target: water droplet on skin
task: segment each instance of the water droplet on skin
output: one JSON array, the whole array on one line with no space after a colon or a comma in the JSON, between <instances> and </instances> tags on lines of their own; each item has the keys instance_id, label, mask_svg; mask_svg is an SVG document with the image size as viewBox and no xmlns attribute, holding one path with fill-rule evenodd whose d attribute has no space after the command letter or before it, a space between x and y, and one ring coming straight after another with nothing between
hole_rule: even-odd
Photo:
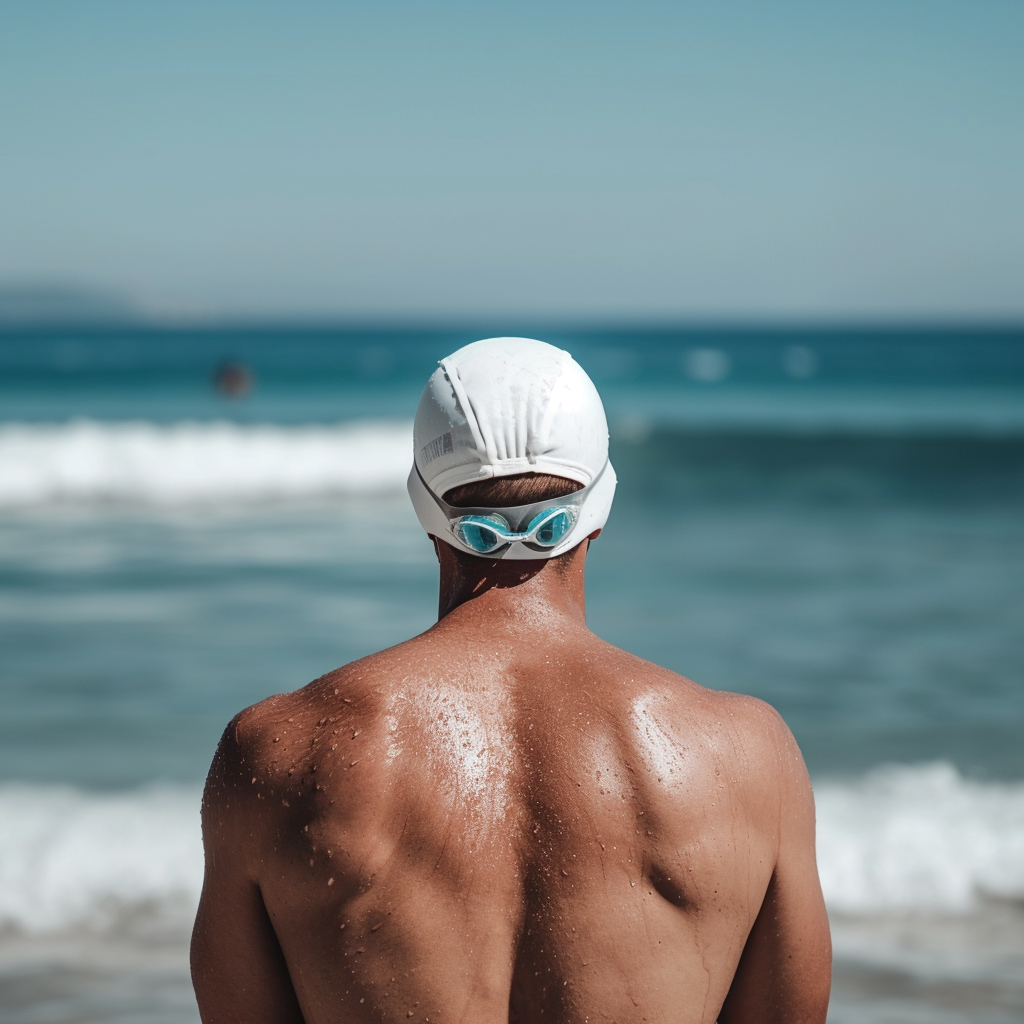
<instances>
[{"instance_id":1,"label":"water droplet on skin","mask_svg":"<svg viewBox=\"0 0 1024 1024\"><path fill-rule=\"evenodd\" d=\"M561 872L562 876L564 877L568 877L568 872L563 869Z\"/></svg>"},{"instance_id":2,"label":"water droplet on skin","mask_svg":"<svg viewBox=\"0 0 1024 1024\"><path fill-rule=\"evenodd\" d=\"M334 877L330 877L327 882L328 887L329 886L333 886L333 885L335 881Z\"/></svg>"},{"instance_id":3,"label":"water droplet on skin","mask_svg":"<svg viewBox=\"0 0 1024 1024\"><path fill-rule=\"evenodd\" d=\"M631 881L630 883L631 887L635 887L636 882Z\"/></svg>"},{"instance_id":4,"label":"water droplet on skin","mask_svg":"<svg viewBox=\"0 0 1024 1024\"><path fill-rule=\"evenodd\" d=\"M256 778L254 775L251 780L251 784L255 784L256 782Z\"/></svg>"},{"instance_id":5,"label":"water droplet on skin","mask_svg":"<svg viewBox=\"0 0 1024 1024\"><path fill-rule=\"evenodd\" d=\"M273 742L276 743L280 742L280 738L279 736L273 738Z\"/></svg>"},{"instance_id":6,"label":"water droplet on skin","mask_svg":"<svg viewBox=\"0 0 1024 1024\"><path fill-rule=\"evenodd\" d=\"M290 723L291 723L295 720L291 717L290 717L286 720Z\"/></svg>"}]
</instances>

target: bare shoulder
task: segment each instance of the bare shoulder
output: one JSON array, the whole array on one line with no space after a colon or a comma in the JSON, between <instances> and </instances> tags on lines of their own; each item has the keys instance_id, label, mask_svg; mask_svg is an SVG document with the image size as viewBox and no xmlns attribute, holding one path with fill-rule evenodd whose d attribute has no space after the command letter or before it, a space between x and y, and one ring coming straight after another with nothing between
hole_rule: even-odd
<instances>
[{"instance_id":1,"label":"bare shoulder","mask_svg":"<svg viewBox=\"0 0 1024 1024\"><path fill-rule=\"evenodd\" d=\"M799 757L799 751L791 731L779 712L770 704L753 696L726 691L719 691L702 688L708 696L709 703L724 717L733 722L739 739L753 752L774 759L781 765L791 760L794 755Z\"/></svg>"},{"instance_id":2,"label":"bare shoulder","mask_svg":"<svg viewBox=\"0 0 1024 1024\"><path fill-rule=\"evenodd\" d=\"M785 811L813 815L813 799L810 780L800 749L789 727L776 709L765 701L748 695L702 688L706 696L709 712L723 724L721 731L725 745L738 769L734 776L736 782L745 782L745 788L755 799L764 801L766 807L777 808L780 815Z\"/></svg>"},{"instance_id":3,"label":"bare shoulder","mask_svg":"<svg viewBox=\"0 0 1024 1024\"><path fill-rule=\"evenodd\" d=\"M308 809L341 762L338 737L372 733L374 723L380 719L381 689L390 674L377 668L376 656L336 670L295 691L271 696L239 712L228 724L221 737L207 777L202 806L204 842L215 858L234 865L243 875L260 877L264 855L301 807ZM332 785L332 795L344 799L352 787Z\"/></svg>"},{"instance_id":4,"label":"bare shoulder","mask_svg":"<svg viewBox=\"0 0 1024 1024\"><path fill-rule=\"evenodd\" d=\"M271 696L239 712L228 724L221 737L208 775L204 807L216 800L239 799L242 792L259 799L268 789L276 792L295 786L331 746L329 737L372 728L390 702L395 682L407 674L415 656L406 643L338 668L299 689Z\"/></svg>"},{"instance_id":5,"label":"bare shoulder","mask_svg":"<svg viewBox=\"0 0 1024 1024\"><path fill-rule=\"evenodd\" d=\"M203 794L202 811L204 831L208 844L221 836L230 841L230 835L241 829L250 830L254 806L263 799L268 773L276 761L273 752L280 742L282 724L294 719L295 694L283 694L270 697L236 714L224 729L211 764Z\"/></svg>"},{"instance_id":6,"label":"bare shoulder","mask_svg":"<svg viewBox=\"0 0 1024 1024\"><path fill-rule=\"evenodd\" d=\"M750 695L711 689L668 669L609 646L605 652L605 660L615 678L624 679L634 704L641 702L678 731L712 749L750 777L778 781L792 777L799 781L806 778L802 757L792 733L777 710L766 702Z\"/></svg>"}]
</instances>

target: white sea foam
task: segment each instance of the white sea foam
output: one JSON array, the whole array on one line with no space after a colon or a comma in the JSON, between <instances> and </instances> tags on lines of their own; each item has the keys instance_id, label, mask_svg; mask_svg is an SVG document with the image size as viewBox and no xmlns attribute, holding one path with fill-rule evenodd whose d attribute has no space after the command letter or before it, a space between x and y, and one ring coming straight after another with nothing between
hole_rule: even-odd
<instances>
[{"instance_id":1,"label":"white sea foam","mask_svg":"<svg viewBox=\"0 0 1024 1024\"><path fill-rule=\"evenodd\" d=\"M816 786L819 871L830 908L853 913L899 910L963 911L972 908L980 897L1017 900L1024 898L1024 783L982 783L964 779L950 763L938 762L932 764L879 768L854 784L822 783Z\"/></svg>"},{"instance_id":2,"label":"white sea foam","mask_svg":"<svg viewBox=\"0 0 1024 1024\"><path fill-rule=\"evenodd\" d=\"M962 778L950 764L940 764L881 769L853 783L824 782L817 785L819 864L829 909L855 915L908 911L968 912L983 898L1018 900L1024 897L1024 783L976 783ZM79 928L107 930L129 916L148 915L179 922L188 918L197 902L202 878L198 787L168 787L108 795L83 793L69 788L33 785L0 786L0 928L27 934L52 934Z\"/></svg>"},{"instance_id":3,"label":"white sea foam","mask_svg":"<svg viewBox=\"0 0 1024 1024\"><path fill-rule=\"evenodd\" d=\"M203 867L199 818L199 788L167 787L109 795L89 794L63 787L13 784L0 789L0 927L38 935L82 927L103 931L129 914L148 913L165 918L178 918L194 909L201 885Z\"/></svg>"},{"instance_id":4,"label":"white sea foam","mask_svg":"<svg viewBox=\"0 0 1024 1024\"><path fill-rule=\"evenodd\" d=\"M299 499L400 490L412 463L412 431L410 422L373 421L331 426L242 425L225 422L200 423L188 422L165 426L141 422L103 423L81 420L59 425L8 424L0 426L0 509L55 503L108 502L165 506L260 500Z\"/></svg>"}]
</instances>

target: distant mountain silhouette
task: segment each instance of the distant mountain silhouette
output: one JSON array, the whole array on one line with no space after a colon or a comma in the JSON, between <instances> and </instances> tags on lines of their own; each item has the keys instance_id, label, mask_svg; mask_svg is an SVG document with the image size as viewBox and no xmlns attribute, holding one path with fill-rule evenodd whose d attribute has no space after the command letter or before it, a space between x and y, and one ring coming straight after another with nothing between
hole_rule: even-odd
<instances>
[{"instance_id":1,"label":"distant mountain silhouette","mask_svg":"<svg viewBox=\"0 0 1024 1024\"><path fill-rule=\"evenodd\" d=\"M35 326L77 324L115 324L148 319L142 310L126 296L117 293L74 286L53 284L0 284L0 326Z\"/></svg>"}]
</instances>

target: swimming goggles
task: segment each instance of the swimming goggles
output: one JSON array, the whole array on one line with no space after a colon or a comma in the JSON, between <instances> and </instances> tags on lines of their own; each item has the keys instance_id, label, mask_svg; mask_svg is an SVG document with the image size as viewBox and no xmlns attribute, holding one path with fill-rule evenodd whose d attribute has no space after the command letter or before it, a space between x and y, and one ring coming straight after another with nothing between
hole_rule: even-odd
<instances>
[{"instance_id":1,"label":"swimming goggles","mask_svg":"<svg viewBox=\"0 0 1024 1024\"><path fill-rule=\"evenodd\" d=\"M513 531L507 519L497 511L484 515L463 515L451 522L451 530L455 537L475 552L481 554L491 553L513 542L536 545L541 548L553 548L565 537L575 524L579 511L571 506L561 505L542 511L532 519L523 531Z\"/></svg>"},{"instance_id":2,"label":"swimming goggles","mask_svg":"<svg viewBox=\"0 0 1024 1024\"><path fill-rule=\"evenodd\" d=\"M459 545L475 554L484 555L495 553L514 543L520 543L539 552L545 552L559 545L573 529L580 517L581 508L588 494L600 478L603 472L591 484L572 493L542 502L497 509L480 507L472 508L450 506L424 484L425 488L447 518L449 530Z\"/></svg>"}]
</instances>

